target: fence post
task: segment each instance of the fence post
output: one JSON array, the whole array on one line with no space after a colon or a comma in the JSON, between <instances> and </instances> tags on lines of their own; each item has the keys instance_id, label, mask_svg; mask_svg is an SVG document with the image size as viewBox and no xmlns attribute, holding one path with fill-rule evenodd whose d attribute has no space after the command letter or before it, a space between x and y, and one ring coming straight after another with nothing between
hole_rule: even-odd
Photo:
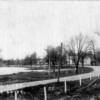
<instances>
[{"instance_id":1,"label":"fence post","mask_svg":"<svg viewBox=\"0 0 100 100\"><path fill-rule=\"evenodd\" d=\"M67 84L65 80L64 83L64 92L67 93Z\"/></svg>"},{"instance_id":2,"label":"fence post","mask_svg":"<svg viewBox=\"0 0 100 100\"><path fill-rule=\"evenodd\" d=\"M17 100L17 91L14 91L14 100Z\"/></svg>"},{"instance_id":3,"label":"fence post","mask_svg":"<svg viewBox=\"0 0 100 100\"><path fill-rule=\"evenodd\" d=\"M91 79L91 73L90 75L90 81Z\"/></svg>"},{"instance_id":4,"label":"fence post","mask_svg":"<svg viewBox=\"0 0 100 100\"><path fill-rule=\"evenodd\" d=\"M47 100L47 95L46 86L44 86L44 100Z\"/></svg>"},{"instance_id":5,"label":"fence post","mask_svg":"<svg viewBox=\"0 0 100 100\"><path fill-rule=\"evenodd\" d=\"M82 80L80 76L79 83L81 87L82 84Z\"/></svg>"},{"instance_id":6,"label":"fence post","mask_svg":"<svg viewBox=\"0 0 100 100\"><path fill-rule=\"evenodd\" d=\"M99 79L99 75L98 73L98 77Z\"/></svg>"}]
</instances>

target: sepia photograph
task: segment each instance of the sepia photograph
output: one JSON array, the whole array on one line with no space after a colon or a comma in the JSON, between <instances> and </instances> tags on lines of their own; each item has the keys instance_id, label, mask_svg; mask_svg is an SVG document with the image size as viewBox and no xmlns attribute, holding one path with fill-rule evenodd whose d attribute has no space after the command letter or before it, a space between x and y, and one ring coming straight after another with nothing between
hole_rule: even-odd
<instances>
[{"instance_id":1,"label":"sepia photograph","mask_svg":"<svg viewBox=\"0 0 100 100\"><path fill-rule=\"evenodd\" d=\"M0 100L100 100L100 1L98 0L0 0Z\"/></svg>"}]
</instances>

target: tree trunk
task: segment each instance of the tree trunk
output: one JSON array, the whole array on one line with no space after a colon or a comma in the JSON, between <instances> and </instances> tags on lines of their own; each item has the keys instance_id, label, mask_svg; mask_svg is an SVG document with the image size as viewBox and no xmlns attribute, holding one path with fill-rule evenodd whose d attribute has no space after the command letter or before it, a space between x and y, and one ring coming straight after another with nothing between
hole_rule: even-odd
<instances>
[{"instance_id":1,"label":"tree trunk","mask_svg":"<svg viewBox=\"0 0 100 100\"><path fill-rule=\"evenodd\" d=\"M84 59L82 57L82 66L84 69Z\"/></svg>"},{"instance_id":2,"label":"tree trunk","mask_svg":"<svg viewBox=\"0 0 100 100\"><path fill-rule=\"evenodd\" d=\"M78 74L78 66L76 66L76 74Z\"/></svg>"},{"instance_id":3,"label":"tree trunk","mask_svg":"<svg viewBox=\"0 0 100 100\"><path fill-rule=\"evenodd\" d=\"M78 74L78 72L79 62L77 62L75 66L76 66L76 74Z\"/></svg>"},{"instance_id":4,"label":"tree trunk","mask_svg":"<svg viewBox=\"0 0 100 100\"><path fill-rule=\"evenodd\" d=\"M94 53L94 61L96 67L96 55Z\"/></svg>"}]
</instances>

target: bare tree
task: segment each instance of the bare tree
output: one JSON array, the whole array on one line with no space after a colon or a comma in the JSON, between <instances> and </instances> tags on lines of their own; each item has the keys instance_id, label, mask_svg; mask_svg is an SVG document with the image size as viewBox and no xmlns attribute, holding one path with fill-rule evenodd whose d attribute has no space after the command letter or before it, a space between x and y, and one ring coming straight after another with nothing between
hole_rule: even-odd
<instances>
[{"instance_id":1,"label":"bare tree","mask_svg":"<svg viewBox=\"0 0 100 100\"><path fill-rule=\"evenodd\" d=\"M93 57L92 56L93 60L93 65L96 65L96 52L95 41L93 40L90 41L91 47L91 49Z\"/></svg>"},{"instance_id":2,"label":"bare tree","mask_svg":"<svg viewBox=\"0 0 100 100\"><path fill-rule=\"evenodd\" d=\"M69 48L70 54L71 52L72 59L75 65L76 71L77 74L78 72L79 63L80 61L82 56L83 58L88 51L89 49L90 51L91 45L89 38L86 36L82 36L84 35L80 34L74 38L72 38L68 46Z\"/></svg>"}]
</instances>

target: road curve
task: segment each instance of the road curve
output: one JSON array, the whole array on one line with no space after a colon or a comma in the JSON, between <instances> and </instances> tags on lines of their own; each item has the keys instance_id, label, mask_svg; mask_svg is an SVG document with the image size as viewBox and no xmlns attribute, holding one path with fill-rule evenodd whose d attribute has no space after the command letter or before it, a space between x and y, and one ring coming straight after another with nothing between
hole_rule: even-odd
<instances>
[{"instance_id":1,"label":"road curve","mask_svg":"<svg viewBox=\"0 0 100 100\"><path fill-rule=\"evenodd\" d=\"M48 79L50 80L45 80L37 81L29 82L19 83L4 85L0 85L0 93L11 91L13 91L25 88L25 87L29 87L41 85L44 85L52 83L57 82L57 79ZM83 79L91 77L99 76L98 77L100 76L100 66L87 66L92 68L95 70L89 73L84 74L76 75L65 77L61 77L60 80L62 82L67 81L71 81Z\"/></svg>"}]
</instances>

